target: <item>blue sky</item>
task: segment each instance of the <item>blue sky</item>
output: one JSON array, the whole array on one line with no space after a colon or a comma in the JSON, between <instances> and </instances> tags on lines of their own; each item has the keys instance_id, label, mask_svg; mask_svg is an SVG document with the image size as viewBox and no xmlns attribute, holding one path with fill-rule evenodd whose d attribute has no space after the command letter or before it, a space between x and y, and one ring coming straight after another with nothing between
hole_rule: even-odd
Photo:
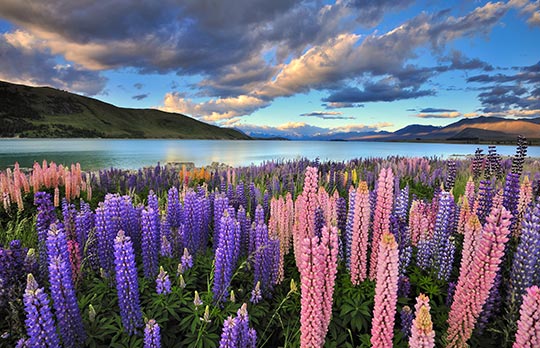
<instances>
[{"instance_id":1,"label":"blue sky","mask_svg":"<svg viewBox=\"0 0 540 348\"><path fill-rule=\"evenodd\" d=\"M466 1L358 0L320 1L264 0L221 0L138 2L123 0L105 0L97 3L80 0L3 0L0 6L0 80L39 86L47 85L94 97L124 107L153 108L182 113L210 123L239 128L250 134L297 136L342 132L393 131L410 124L446 125L464 117L493 116L518 118L540 116L540 1L514 0L506 2Z\"/></svg>"}]
</instances>

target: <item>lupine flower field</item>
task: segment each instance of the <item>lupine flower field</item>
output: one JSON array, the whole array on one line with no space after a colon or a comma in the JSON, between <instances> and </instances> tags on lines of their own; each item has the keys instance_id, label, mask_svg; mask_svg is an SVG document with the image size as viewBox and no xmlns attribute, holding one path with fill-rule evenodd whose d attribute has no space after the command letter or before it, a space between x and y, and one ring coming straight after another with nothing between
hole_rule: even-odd
<instances>
[{"instance_id":1,"label":"lupine flower field","mask_svg":"<svg viewBox=\"0 0 540 348\"><path fill-rule=\"evenodd\" d=\"M513 158L501 158L493 145L464 159L410 158L401 157L361 159L341 162L299 160L268 162L247 167L180 168L166 165L132 171L114 169L86 173L78 164L64 166L44 161L24 170L17 165L0 173L0 347L353 347L540 347L540 161L526 157L527 141L520 137Z\"/></svg>"}]
</instances>

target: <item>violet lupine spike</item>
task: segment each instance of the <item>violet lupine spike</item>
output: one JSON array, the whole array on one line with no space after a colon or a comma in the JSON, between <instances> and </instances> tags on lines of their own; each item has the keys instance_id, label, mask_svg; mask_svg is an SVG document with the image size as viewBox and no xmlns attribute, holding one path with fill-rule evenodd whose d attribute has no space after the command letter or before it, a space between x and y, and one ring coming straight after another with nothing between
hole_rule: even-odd
<instances>
[{"instance_id":1,"label":"violet lupine spike","mask_svg":"<svg viewBox=\"0 0 540 348\"><path fill-rule=\"evenodd\" d=\"M184 248L184 250L183 254L181 258L181 265L183 269L184 271L193 267L193 258L190 254L187 248Z\"/></svg>"},{"instance_id":2,"label":"violet lupine spike","mask_svg":"<svg viewBox=\"0 0 540 348\"><path fill-rule=\"evenodd\" d=\"M235 330L235 322L232 316L229 316L224 322L220 341L219 346L221 348L236 348L238 339L237 334L237 330Z\"/></svg>"},{"instance_id":3,"label":"violet lupine spike","mask_svg":"<svg viewBox=\"0 0 540 348\"><path fill-rule=\"evenodd\" d=\"M393 332L397 300L398 284L399 251L398 246L393 235L389 233L384 233L379 244L380 248L377 265L374 307L371 334L371 343L373 347L390 348L392 347Z\"/></svg>"},{"instance_id":4,"label":"violet lupine spike","mask_svg":"<svg viewBox=\"0 0 540 348\"><path fill-rule=\"evenodd\" d=\"M153 214L155 221L155 225L158 231L157 233L158 237L161 233L160 228L161 224L160 223L161 220L160 211L158 198L155 193L151 190L148 195L147 199L147 203L148 207L152 208L154 212ZM156 168L156 169L159 168L159 164Z\"/></svg>"},{"instance_id":5,"label":"violet lupine spike","mask_svg":"<svg viewBox=\"0 0 540 348\"><path fill-rule=\"evenodd\" d=\"M80 212L76 215L75 220L75 228L77 237L77 241L80 246L84 247L87 243L88 237L94 227L94 215L91 209L89 204L85 202L81 198L80 207Z\"/></svg>"},{"instance_id":6,"label":"violet lupine spike","mask_svg":"<svg viewBox=\"0 0 540 348\"><path fill-rule=\"evenodd\" d=\"M381 169L378 181L376 204L373 221L373 232L371 244L371 254L369 275L370 279L375 279L377 271L379 244L382 234L390 230L390 215L393 203L394 181L394 177L391 167Z\"/></svg>"},{"instance_id":7,"label":"violet lupine spike","mask_svg":"<svg viewBox=\"0 0 540 348\"><path fill-rule=\"evenodd\" d=\"M54 224L50 226L47 239L47 247L49 259L49 279L51 292L53 301L53 305L59 326L63 344L66 347L79 347L85 340L86 336L83 325L81 314L78 305L73 283L70 256L68 250L68 244L64 230L61 225Z\"/></svg>"},{"instance_id":8,"label":"violet lupine spike","mask_svg":"<svg viewBox=\"0 0 540 348\"><path fill-rule=\"evenodd\" d=\"M516 339L512 348L532 348L540 346L540 288L537 286L532 286L526 290L526 294L524 295L520 311L520 318L517 324L518 330L517 328Z\"/></svg>"},{"instance_id":9,"label":"violet lupine spike","mask_svg":"<svg viewBox=\"0 0 540 348\"><path fill-rule=\"evenodd\" d=\"M158 324L154 319L149 319L145 326L144 335L144 348L161 348L161 341L160 328Z\"/></svg>"},{"instance_id":10,"label":"violet lupine spike","mask_svg":"<svg viewBox=\"0 0 540 348\"><path fill-rule=\"evenodd\" d=\"M166 219L170 227L174 229L178 229L178 228L182 222L182 208L180 204L178 189L175 187L171 187L168 192L167 206L166 215Z\"/></svg>"},{"instance_id":11,"label":"violet lupine spike","mask_svg":"<svg viewBox=\"0 0 540 348\"><path fill-rule=\"evenodd\" d=\"M484 162L484 157L483 150L479 148L477 148L475 152L475 154L472 160L472 170L474 179L476 180L480 178L482 170L483 170Z\"/></svg>"},{"instance_id":12,"label":"violet lupine spike","mask_svg":"<svg viewBox=\"0 0 540 348\"><path fill-rule=\"evenodd\" d=\"M439 201L439 207L437 215L433 237L431 243L433 252L432 257L432 264L437 273L437 277L440 279L448 280L452 267L454 259L455 246L451 239L452 229L453 225L452 221L455 217L452 213L452 208L453 200L449 192L442 192Z\"/></svg>"},{"instance_id":13,"label":"violet lupine spike","mask_svg":"<svg viewBox=\"0 0 540 348\"><path fill-rule=\"evenodd\" d=\"M314 218L315 220L315 234L320 237L321 235L321 231L323 227L326 223L324 216L324 213L321 207L317 207Z\"/></svg>"},{"instance_id":14,"label":"violet lupine spike","mask_svg":"<svg viewBox=\"0 0 540 348\"><path fill-rule=\"evenodd\" d=\"M400 253L400 276L403 277L410 262L412 255L411 235L410 235L408 223L409 199L409 187L407 186L401 190L396 200L396 204L394 208L394 213L390 216L391 230L398 244Z\"/></svg>"},{"instance_id":15,"label":"violet lupine spike","mask_svg":"<svg viewBox=\"0 0 540 348\"><path fill-rule=\"evenodd\" d=\"M239 227L237 221L226 211L222 217L220 224L221 228L220 235L219 244L216 250L215 259L214 280L212 290L215 302L223 302L227 300L228 296L228 290L239 255L235 252L239 243Z\"/></svg>"},{"instance_id":16,"label":"violet lupine spike","mask_svg":"<svg viewBox=\"0 0 540 348\"><path fill-rule=\"evenodd\" d=\"M506 244L508 240L511 215L503 206L493 208L482 230L482 234L477 247L472 258L474 262L470 265L471 269L467 270L462 267L448 319L447 348L464 347L471 336L477 320L488 297L504 254ZM476 296L471 296L472 292Z\"/></svg>"},{"instance_id":17,"label":"violet lupine spike","mask_svg":"<svg viewBox=\"0 0 540 348\"><path fill-rule=\"evenodd\" d=\"M535 206L531 206L527 211L523 220L519 243L515 252L510 275L508 294L508 302L515 304L517 308L521 303L522 297L525 292L525 290L540 280L540 199Z\"/></svg>"},{"instance_id":18,"label":"violet lupine spike","mask_svg":"<svg viewBox=\"0 0 540 348\"><path fill-rule=\"evenodd\" d=\"M344 252L347 268L351 269L350 268L351 256L351 246L353 235L353 230L355 211L355 200L357 189L356 191L352 185L349 189L349 208L347 216L345 232L343 234L343 242Z\"/></svg>"},{"instance_id":19,"label":"violet lupine spike","mask_svg":"<svg viewBox=\"0 0 540 348\"><path fill-rule=\"evenodd\" d=\"M25 322L28 336L27 344L29 347L42 348L57 348L61 346L58 338L54 321L47 295L41 286L41 289L31 273L27 275L27 284L23 299L26 314L26 318Z\"/></svg>"},{"instance_id":20,"label":"violet lupine spike","mask_svg":"<svg viewBox=\"0 0 540 348\"><path fill-rule=\"evenodd\" d=\"M163 294L165 295L170 293L171 291L171 284L168 273L164 270L162 266L160 266L160 270L156 279L156 290L157 294Z\"/></svg>"},{"instance_id":21,"label":"violet lupine spike","mask_svg":"<svg viewBox=\"0 0 540 348\"><path fill-rule=\"evenodd\" d=\"M516 173L519 177L522 174L524 161L527 154L527 142L526 138L521 135L519 135L517 139L517 146L516 153L513 158L512 161L512 173Z\"/></svg>"},{"instance_id":22,"label":"violet lupine spike","mask_svg":"<svg viewBox=\"0 0 540 348\"><path fill-rule=\"evenodd\" d=\"M201 200L198 196L197 193L190 189L185 195L184 200L184 207L183 209L184 215L183 219L184 223L183 234L184 247L188 248L190 254L194 256L205 247L206 239L203 235L204 231L202 229L203 227L202 222L203 218Z\"/></svg>"},{"instance_id":23,"label":"violet lupine spike","mask_svg":"<svg viewBox=\"0 0 540 348\"><path fill-rule=\"evenodd\" d=\"M155 224L155 211L150 207L144 211L143 209L141 222L142 226L142 254L144 275L148 279L153 279L158 271L158 252L160 243L159 242L159 233L156 225Z\"/></svg>"},{"instance_id":24,"label":"violet lupine spike","mask_svg":"<svg viewBox=\"0 0 540 348\"><path fill-rule=\"evenodd\" d=\"M214 235L213 240L214 246L214 250L216 250L219 243L219 232L221 229L220 222L221 224L221 218L227 209L229 205L229 200L227 196L223 194L217 194L214 199L214 216L213 214L214 222Z\"/></svg>"},{"instance_id":25,"label":"violet lupine spike","mask_svg":"<svg viewBox=\"0 0 540 348\"><path fill-rule=\"evenodd\" d=\"M456 175L456 162L452 160L451 160L447 162L448 169L447 170L447 174L445 182L444 187L446 191L451 191L453 188L455 183Z\"/></svg>"},{"instance_id":26,"label":"violet lupine spike","mask_svg":"<svg viewBox=\"0 0 540 348\"><path fill-rule=\"evenodd\" d=\"M477 195L475 202L476 213L481 223L484 224L486 218L489 214L491 210L492 206L493 199L495 195L495 191L494 190L492 181L488 179L489 180L481 180L480 183Z\"/></svg>"},{"instance_id":27,"label":"violet lupine spike","mask_svg":"<svg viewBox=\"0 0 540 348\"><path fill-rule=\"evenodd\" d=\"M237 211L240 206L247 206L247 199L245 194L244 183L243 181L239 181L236 187L236 193L237 207L234 208L236 209Z\"/></svg>"},{"instance_id":28,"label":"violet lupine spike","mask_svg":"<svg viewBox=\"0 0 540 348\"><path fill-rule=\"evenodd\" d=\"M55 212L55 209L51 200L52 199L51 195L45 192L36 192L34 198L34 203L37 207L36 226L38 241L38 247L40 267L40 273L45 274L47 270L48 264L46 245L47 235L50 225L54 223L57 219Z\"/></svg>"},{"instance_id":29,"label":"violet lupine spike","mask_svg":"<svg viewBox=\"0 0 540 348\"><path fill-rule=\"evenodd\" d=\"M414 317L414 315L410 307L408 306L404 306L400 312L400 317L401 331L403 334L405 338L409 338L411 334L411 328Z\"/></svg>"},{"instance_id":30,"label":"violet lupine spike","mask_svg":"<svg viewBox=\"0 0 540 348\"><path fill-rule=\"evenodd\" d=\"M63 223L65 232L68 239L75 240L76 238L75 223L75 218L77 211L74 204L70 203L63 197L61 207L62 207Z\"/></svg>"},{"instance_id":31,"label":"violet lupine spike","mask_svg":"<svg viewBox=\"0 0 540 348\"><path fill-rule=\"evenodd\" d=\"M503 205L513 216L511 229L513 232L516 226L517 228L518 206L519 195L520 189L519 174L513 173L507 173L505 185L503 195Z\"/></svg>"},{"instance_id":32,"label":"violet lupine spike","mask_svg":"<svg viewBox=\"0 0 540 348\"><path fill-rule=\"evenodd\" d=\"M244 206L240 206L237 212L237 218L240 228L241 251L241 255L245 255L248 253L249 243L249 229L248 220Z\"/></svg>"},{"instance_id":33,"label":"violet lupine spike","mask_svg":"<svg viewBox=\"0 0 540 348\"><path fill-rule=\"evenodd\" d=\"M133 247L130 238L124 234L124 232L120 230L114 241L114 248L116 279L116 286L123 328L128 334L132 335L137 333L139 328L143 326L142 314L140 305L137 272Z\"/></svg>"}]
</instances>

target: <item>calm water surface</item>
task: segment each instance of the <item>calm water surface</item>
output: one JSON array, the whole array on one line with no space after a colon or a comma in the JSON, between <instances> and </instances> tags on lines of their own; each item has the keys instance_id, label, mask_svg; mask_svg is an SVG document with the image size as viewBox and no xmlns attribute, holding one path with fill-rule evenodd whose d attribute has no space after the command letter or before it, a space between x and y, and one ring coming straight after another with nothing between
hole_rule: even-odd
<instances>
[{"instance_id":1,"label":"calm water surface","mask_svg":"<svg viewBox=\"0 0 540 348\"><path fill-rule=\"evenodd\" d=\"M435 144L368 142L285 141L245 141L223 140L206 140L94 139L0 139L0 170L10 166L17 160L22 167L31 167L35 161L47 160L67 164L79 162L84 170L91 170L112 167L131 169L168 162L192 162L197 166L209 165L213 162L225 163L236 166L255 164L274 159L293 159L303 157L314 159L341 161L359 157L384 157L394 155L414 157L431 156L446 158L451 156L473 154L477 147L483 148L487 154L487 145L463 144ZM515 151L515 146L505 146L499 145L496 150L503 155L512 155ZM528 155L532 157L540 157L540 146L529 147Z\"/></svg>"}]
</instances>

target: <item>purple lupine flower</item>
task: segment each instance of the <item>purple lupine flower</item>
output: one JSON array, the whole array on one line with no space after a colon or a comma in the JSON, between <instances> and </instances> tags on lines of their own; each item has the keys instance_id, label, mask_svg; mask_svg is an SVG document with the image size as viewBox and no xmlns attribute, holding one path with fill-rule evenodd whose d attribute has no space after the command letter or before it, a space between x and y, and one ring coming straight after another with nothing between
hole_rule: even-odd
<instances>
[{"instance_id":1,"label":"purple lupine flower","mask_svg":"<svg viewBox=\"0 0 540 348\"><path fill-rule=\"evenodd\" d=\"M519 176L517 177L521 176L523 169L524 160L526 156L527 152L527 142L526 138L521 135L518 135L517 144L516 154L514 156L512 160L512 173L515 173Z\"/></svg>"},{"instance_id":2,"label":"purple lupine flower","mask_svg":"<svg viewBox=\"0 0 540 348\"><path fill-rule=\"evenodd\" d=\"M433 266L438 272L438 279L448 280L452 267L454 259L455 246L451 239L451 234L453 231L455 215L453 213L452 208L453 200L451 196L448 192L442 192L440 196L433 237L431 243L433 252L432 257L432 262Z\"/></svg>"},{"instance_id":3,"label":"purple lupine flower","mask_svg":"<svg viewBox=\"0 0 540 348\"><path fill-rule=\"evenodd\" d=\"M184 215L183 219L184 223L183 230L183 237L184 247L188 248L190 254L194 256L205 247L205 236L203 236L204 231L201 230L202 226L202 211L201 200L198 196L197 193L190 189L186 194L184 198L184 210L183 208Z\"/></svg>"},{"instance_id":4,"label":"purple lupine flower","mask_svg":"<svg viewBox=\"0 0 540 348\"><path fill-rule=\"evenodd\" d=\"M220 348L238 348L237 342L238 340L236 327L235 320L230 315L224 322L224 324L219 345Z\"/></svg>"},{"instance_id":5,"label":"purple lupine flower","mask_svg":"<svg viewBox=\"0 0 540 348\"><path fill-rule=\"evenodd\" d=\"M238 206L235 207L236 211L240 206L246 207L247 205L247 199L245 194L244 183L243 181L239 181L236 187L236 202Z\"/></svg>"},{"instance_id":6,"label":"purple lupine flower","mask_svg":"<svg viewBox=\"0 0 540 348\"><path fill-rule=\"evenodd\" d=\"M250 199L249 210L247 206L245 211L249 211L250 215L254 216L255 211L256 207L258 204L260 196L260 191L255 185L252 181L249 186L249 193Z\"/></svg>"},{"instance_id":7,"label":"purple lupine flower","mask_svg":"<svg viewBox=\"0 0 540 348\"><path fill-rule=\"evenodd\" d=\"M501 303L501 297L500 288L502 281L502 277L501 272L497 272L496 276L494 280L487 299L483 306L482 311L478 319L477 323L476 328L479 334L482 334L487 326L492 317L497 313L500 307Z\"/></svg>"},{"instance_id":8,"label":"purple lupine flower","mask_svg":"<svg viewBox=\"0 0 540 348\"><path fill-rule=\"evenodd\" d=\"M262 206L263 210L263 217L266 219L269 213L270 209L270 198L271 196L268 190L264 192L263 198L263 202Z\"/></svg>"},{"instance_id":9,"label":"purple lupine flower","mask_svg":"<svg viewBox=\"0 0 540 348\"><path fill-rule=\"evenodd\" d=\"M183 254L181 258L181 264L180 264L183 270L185 270L189 269L193 267L193 259L189 252L187 248L184 248L184 250Z\"/></svg>"},{"instance_id":10,"label":"purple lupine flower","mask_svg":"<svg viewBox=\"0 0 540 348\"><path fill-rule=\"evenodd\" d=\"M38 348L55 348L60 347L60 343L56 331L54 320L51 311L48 298L43 288L39 288L37 283L32 274L28 274L27 279L27 285L23 298L26 314L26 318L25 322L27 330L28 338L27 342L28 346Z\"/></svg>"},{"instance_id":11,"label":"purple lupine flower","mask_svg":"<svg viewBox=\"0 0 540 348\"><path fill-rule=\"evenodd\" d=\"M140 307L137 272L133 247L130 238L124 234L124 232L120 230L114 241L114 248L116 279L116 285L122 322L125 331L129 334L135 334L139 328L143 325L141 308Z\"/></svg>"},{"instance_id":12,"label":"purple lupine flower","mask_svg":"<svg viewBox=\"0 0 540 348\"><path fill-rule=\"evenodd\" d=\"M53 301L53 305L58 322L64 347L78 347L83 343L86 337L81 316L80 310L78 306L72 278L72 271L69 259L68 244L64 230L62 225L56 225L54 224L50 226L47 241L47 247L49 259L49 275L50 287Z\"/></svg>"},{"instance_id":13,"label":"purple lupine flower","mask_svg":"<svg viewBox=\"0 0 540 348\"><path fill-rule=\"evenodd\" d=\"M453 189L455 183L456 175L456 162L453 160L449 160L447 163L448 168L447 170L447 174L444 186L445 190L450 191Z\"/></svg>"},{"instance_id":14,"label":"purple lupine flower","mask_svg":"<svg viewBox=\"0 0 540 348\"><path fill-rule=\"evenodd\" d=\"M34 203L37 207L36 228L38 240L38 246L40 269L41 274L45 274L48 267L48 263L46 245L47 234L49 229L49 226L57 220L55 209L51 200L51 194L44 192L36 192L34 198Z\"/></svg>"},{"instance_id":15,"label":"purple lupine flower","mask_svg":"<svg viewBox=\"0 0 540 348\"><path fill-rule=\"evenodd\" d=\"M355 201L356 191L352 186L349 190L349 208L347 216L345 233L343 235L344 239L343 244L345 249L344 253L347 267L347 269L350 269L350 262L351 248L353 228L354 214ZM371 199L371 194L370 197Z\"/></svg>"},{"instance_id":16,"label":"purple lupine flower","mask_svg":"<svg viewBox=\"0 0 540 348\"><path fill-rule=\"evenodd\" d=\"M240 239L241 243L240 247L241 251L241 255L244 255L248 253L249 247L249 225L247 220L246 212L243 206L240 206L237 212L237 220L239 224L240 228Z\"/></svg>"},{"instance_id":17,"label":"purple lupine flower","mask_svg":"<svg viewBox=\"0 0 540 348\"><path fill-rule=\"evenodd\" d=\"M72 240L76 240L77 236L76 237L75 224L75 219L77 212L75 205L70 203L64 198L63 198L61 203L63 219L64 230L68 239Z\"/></svg>"},{"instance_id":18,"label":"purple lupine flower","mask_svg":"<svg viewBox=\"0 0 540 348\"><path fill-rule=\"evenodd\" d=\"M508 298L509 303L515 304L515 309L520 308L522 300L522 296L526 293L526 289L535 284L540 280L540 199L535 205L528 208L525 214L521 229L520 239L514 257L510 275Z\"/></svg>"},{"instance_id":19,"label":"purple lupine flower","mask_svg":"<svg viewBox=\"0 0 540 348\"><path fill-rule=\"evenodd\" d=\"M409 266L412 255L411 235L410 235L408 223L409 199L409 187L407 186L399 191L393 213L390 218L391 226L391 230L398 244L399 252L399 273L402 278L405 275L407 267Z\"/></svg>"},{"instance_id":20,"label":"purple lupine flower","mask_svg":"<svg viewBox=\"0 0 540 348\"><path fill-rule=\"evenodd\" d=\"M228 290L238 258L238 254L235 250L240 249L238 245L240 241L238 222L226 211L221 219L220 225L221 227L219 242L215 255L215 264L213 288L212 289L215 301L218 302L225 301L228 296Z\"/></svg>"},{"instance_id":21,"label":"purple lupine flower","mask_svg":"<svg viewBox=\"0 0 540 348\"><path fill-rule=\"evenodd\" d=\"M183 216L181 204L180 203L178 189L175 187L171 187L168 192L167 206L166 215L166 219L169 226L174 229L178 228L182 222L182 216Z\"/></svg>"},{"instance_id":22,"label":"purple lupine flower","mask_svg":"<svg viewBox=\"0 0 540 348\"><path fill-rule=\"evenodd\" d=\"M270 239L268 233L268 227L262 222L260 221L252 230L252 234L250 238L253 242L253 246L254 250L252 254L252 264L254 277L253 280L254 288L259 283L263 295L269 296L277 279L277 272L279 261L279 240Z\"/></svg>"},{"instance_id":23,"label":"purple lupine flower","mask_svg":"<svg viewBox=\"0 0 540 348\"><path fill-rule=\"evenodd\" d=\"M155 225L157 229L157 236L161 235L160 228L161 224L160 223L161 219L160 214L159 203L158 198L155 193L151 190L148 195L147 200L147 206L153 209L154 213L153 214L155 221Z\"/></svg>"},{"instance_id":24,"label":"purple lupine flower","mask_svg":"<svg viewBox=\"0 0 540 348\"><path fill-rule=\"evenodd\" d=\"M262 299L262 293L260 287L260 281L258 281L255 286L251 293L250 303L251 302L255 304L259 303Z\"/></svg>"},{"instance_id":25,"label":"purple lupine flower","mask_svg":"<svg viewBox=\"0 0 540 348\"><path fill-rule=\"evenodd\" d=\"M324 213L321 207L317 207L315 211L315 217L314 215L315 223L315 233L319 238L321 237L322 229L326 224Z\"/></svg>"},{"instance_id":26,"label":"purple lupine flower","mask_svg":"<svg viewBox=\"0 0 540 348\"><path fill-rule=\"evenodd\" d=\"M23 338L22 338L17 341L15 348L30 348L30 346L28 344L28 340Z\"/></svg>"},{"instance_id":27,"label":"purple lupine flower","mask_svg":"<svg viewBox=\"0 0 540 348\"><path fill-rule=\"evenodd\" d=\"M402 275L398 277L398 296L403 297L408 297L410 293L411 287L409 277Z\"/></svg>"},{"instance_id":28,"label":"purple lupine flower","mask_svg":"<svg viewBox=\"0 0 540 348\"><path fill-rule=\"evenodd\" d=\"M520 189L519 174L511 172L507 174L506 179L503 195L503 206L512 214L510 230L513 231L517 226L518 208L518 204Z\"/></svg>"},{"instance_id":29,"label":"purple lupine flower","mask_svg":"<svg viewBox=\"0 0 540 348\"><path fill-rule=\"evenodd\" d=\"M171 244L166 236L162 234L160 242L160 255L164 257L172 257L173 253ZM161 231L164 231L163 224L162 225Z\"/></svg>"},{"instance_id":30,"label":"purple lupine flower","mask_svg":"<svg viewBox=\"0 0 540 348\"><path fill-rule=\"evenodd\" d=\"M447 295L445 303L448 308L450 308L453 302L453 299L457 284L456 282L452 281L448 283L448 286Z\"/></svg>"},{"instance_id":31,"label":"purple lupine flower","mask_svg":"<svg viewBox=\"0 0 540 348\"><path fill-rule=\"evenodd\" d=\"M158 271L158 252L160 244L159 241L159 233L156 225L155 212L150 206L147 210L143 210L141 222L142 226L142 254L144 275L148 279L153 279Z\"/></svg>"},{"instance_id":32,"label":"purple lupine flower","mask_svg":"<svg viewBox=\"0 0 540 348\"><path fill-rule=\"evenodd\" d=\"M414 315L409 306L404 306L400 312L401 328L401 330L405 338L409 338L411 334L411 331L412 323L414 319Z\"/></svg>"},{"instance_id":33,"label":"purple lupine flower","mask_svg":"<svg viewBox=\"0 0 540 348\"><path fill-rule=\"evenodd\" d=\"M146 324L144 332L144 348L161 348L161 342L160 329L158 323L154 319L150 319Z\"/></svg>"},{"instance_id":34,"label":"purple lupine flower","mask_svg":"<svg viewBox=\"0 0 540 348\"><path fill-rule=\"evenodd\" d=\"M160 270L158 275L156 279L156 290L157 294L169 294L171 291L171 283L167 272L165 271L164 270L162 266L160 266Z\"/></svg>"},{"instance_id":35,"label":"purple lupine flower","mask_svg":"<svg viewBox=\"0 0 540 348\"><path fill-rule=\"evenodd\" d=\"M494 191L492 181L488 179L489 180L481 180L479 185L478 194L478 207L476 213L481 223L484 224L487 216L488 216L491 210L493 200L494 196Z\"/></svg>"},{"instance_id":36,"label":"purple lupine flower","mask_svg":"<svg viewBox=\"0 0 540 348\"><path fill-rule=\"evenodd\" d=\"M339 252L338 253L338 257L340 260L344 260L343 243L343 236L345 235L347 223L347 204L345 198L339 197L336 202L337 218L337 225L339 233L340 238L338 238L338 244L339 242L338 248Z\"/></svg>"},{"instance_id":37,"label":"purple lupine flower","mask_svg":"<svg viewBox=\"0 0 540 348\"><path fill-rule=\"evenodd\" d=\"M89 204L85 202L81 198L80 205L80 211L75 217L75 233L77 237L76 241L77 241L80 246L85 246L87 242L89 235L94 227L94 215L91 209Z\"/></svg>"},{"instance_id":38,"label":"purple lupine flower","mask_svg":"<svg viewBox=\"0 0 540 348\"><path fill-rule=\"evenodd\" d=\"M475 152L475 154L472 160L472 167L473 177L475 180L479 178L480 178L481 172L483 168L484 164L484 159L483 150L479 148L477 148Z\"/></svg>"}]
</instances>

